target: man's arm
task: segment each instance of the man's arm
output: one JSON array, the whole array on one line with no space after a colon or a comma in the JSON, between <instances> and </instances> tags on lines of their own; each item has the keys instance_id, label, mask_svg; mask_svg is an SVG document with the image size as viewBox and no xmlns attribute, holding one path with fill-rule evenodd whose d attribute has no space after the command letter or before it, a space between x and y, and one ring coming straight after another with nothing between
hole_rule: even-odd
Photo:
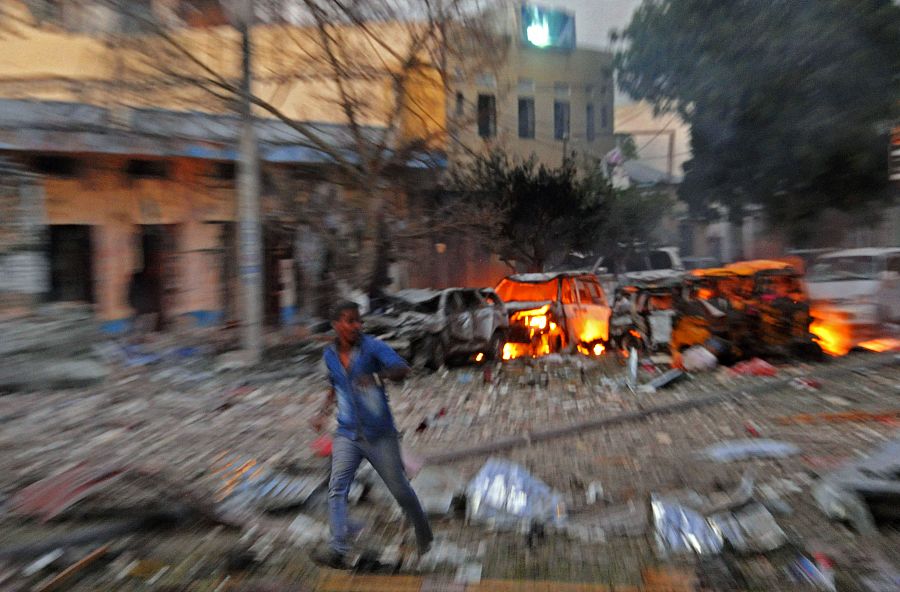
<instances>
[{"instance_id":1,"label":"man's arm","mask_svg":"<svg viewBox=\"0 0 900 592\"><path fill-rule=\"evenodd\" d=\"M404 359L388 345L379 340L374 339L373 352L382 367L377 373L378 378L399 382L406 378L410 372L410 368Z\"/></svg>"},{"instance_id":2,"label":"man's arm","mask_svg":"<svg viewBox=\"0 0 900 592\"><path fill-rule=\"evenodd\" d=\"M311 419L311 425L316 432L321 432L329 418L336 400L336 394L333 386L329 388L329 389L317 414Z\"/></svg>"},{"instance_id":3,"label":"man's arm","mask_svg":"<svg viewBox=\"0 0 900 592\"><path fill-rule=\"evenodd\" d=\"M381 378L397 382L403 381L408 376L410 369L407 365L399 366L387 367L376 374Z\"/></svg>"}]
</instances>

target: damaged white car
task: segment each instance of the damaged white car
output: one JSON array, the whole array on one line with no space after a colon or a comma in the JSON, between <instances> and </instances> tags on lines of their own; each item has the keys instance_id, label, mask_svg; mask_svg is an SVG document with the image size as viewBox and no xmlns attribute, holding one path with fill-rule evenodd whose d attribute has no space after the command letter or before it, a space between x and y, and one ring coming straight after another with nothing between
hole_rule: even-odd
<instances>
[{"instance_id":1,"label":"damaged white car","mask_svg":"<svg viewBox=\"0 0 900 592\"><path fill-rule=\"evenodd\" d=\"M364 320L364 330L384 341L404 357L415 367L438 368L445 364L470 359L477 361L499 359L508 329L508 318L503 302L493 290L472 288L450 288L441 290L413 289L403 290L391 296L389 305L381 312L369 315Z\"/></svg>"}]
</instances>

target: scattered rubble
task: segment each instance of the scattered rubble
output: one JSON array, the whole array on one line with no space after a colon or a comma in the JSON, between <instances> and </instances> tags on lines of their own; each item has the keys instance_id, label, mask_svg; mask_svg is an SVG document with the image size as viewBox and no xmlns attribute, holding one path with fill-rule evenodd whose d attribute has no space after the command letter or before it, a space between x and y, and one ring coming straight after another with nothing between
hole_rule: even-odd
<instances>
[{"instance_id":1,"label":"scattered rubble","mask_svg":"<svg viewBox=\"0 0 900 592\"><path fill-rule=\"evenodd\" d=\"M813 489L813 495L817 503L824 513L832 518L849 522L858 532L869 535L877 533L877 519L899 520L900 514L900 439L894 439L866 458L849 464L832 473L825 475Z\"/></svg>"},{"instance_id":2,"label":"scattered rubble","mask_svg":"<svg viewBox=\"0 0 900 592\"><path fill-rule=\"evenodd\" d=\"M415 374L405 383L389 390L409 470L423 502L434 514L434 529L450 560L403 567L403 573L437 573L462 582L489 582L496 577L607 582L613 573L620 584L639 584L641 566L656 561L644 535L653 522L650 492L699 514L705 522L720 514L740 537L722 537L721 559L743 544L744 552L730 569L755 581L777 582L784 577L777 559L757 554L778 541L771 524L794 537L825 536L855 550L864 540L828 524L808 494L817 470L806 461L814 457L836 459L880 446L892 427L887 421L823 421L823 415L849 410L876 415L891 411L898 373L891 364L853 376L852 384L834 377L850 371L852 359L833 363L831 368L779 365L780 378L740 376L725 369L689 376L651 394L630 391L621 379L623 369L612 356L597 359L560 355L550 360L518 360L494 367L490 382L470 368ZM316 573L305 554L329 537L323 480L328 461L315 455L309 420L318 407L324 387L313 346L284 347L283 357L263 367L213 372L222 348L160 338L141 345L134 355L159 356L152 364L130 365L122 359L108 363L113 373L100 387L62 391L43 390L0 398L0 498L11 511L23 491L79 467L128 469L116 479L80 477L85 496L63 486L60 503L36 504L30 515L40 520L50 508L64 509L44 523L9 511L0 514L0 578L21 578L31 588L108 543L106 558L73 575L60 589L112 589L142 586L176 589L190 581L214 590L238 569L247 582L281 582L280 590L297 581L315 581ZM461 520L462 494L467 493L467 511L472 515L472 492L463 492L491 455L540 484L521 488L528 503L538 488L547 496L539 518L511 519L508 527L492 529L502 521ZM382 551L378 563L395 567L404 530L389 495L378 496L379 478L363 467L352 493L352 514L366 523L358 542ZM727 463L715 463L696 452L742 435L748 420L776 441L793 442L805 455L768 458L753 455ZM287 492L308 479L320 483L303 503L297 490L272 508L265 502L267 486ZM788 384L793 377L812 375L823 383L819 391L797 391ZM714 484L736 482L741 472L754 466L766 481L755 485L751 474L734 489ZM646 363L636 366L640 382L646 384L665 373ZM21 571L57 549L66 553L25 577ZM217 498L250 510L227 520ZM898 541L890 530L864 544L886 546ZM816 417L814 429L805 421L778 422L804 413ZM135 560L148 572L137 578L124 569ZM179 529L153 528L163 518ZM681 496L678 487L694 488L694 496ZM556 521L559 505L565 508L565 521ZM428 417L427 429L415 430Z\"/></svg>"},{"instance_id":3,"label":"scattered rubble","mask_svg":"<svg viewBox=\"0 0 900 592\"><path fill-rule=\"evenodd\" d=\"M0 321L0 334L4 335L0 347L0 392L26 391L88 387L102 382L109 376L109 370L93 352L92 346L97 340L99 330L89 309L81 307L61 306L46 306L29 315Z\"/></svg>"}]
</instances>

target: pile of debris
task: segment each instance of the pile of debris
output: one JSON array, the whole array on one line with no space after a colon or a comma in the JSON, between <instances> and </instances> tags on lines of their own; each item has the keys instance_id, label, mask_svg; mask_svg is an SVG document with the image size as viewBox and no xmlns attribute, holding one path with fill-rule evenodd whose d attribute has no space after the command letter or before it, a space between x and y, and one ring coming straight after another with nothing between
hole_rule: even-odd
<instances>
[{"instance_id":1,"label":"pile of debris","mask_svg":"<svg viewBox=\"0 0 900 592\"><path fill-rule=\"evenodd\" d=\"M92 349L99 336L99 330L88 307L53 305L40 308L28 315L0 321L0 332L3 336L0 346L0 393L21 390L59 389L89 386L103 381L109 374L108 368Z\"/></svg>"}]
</instances>

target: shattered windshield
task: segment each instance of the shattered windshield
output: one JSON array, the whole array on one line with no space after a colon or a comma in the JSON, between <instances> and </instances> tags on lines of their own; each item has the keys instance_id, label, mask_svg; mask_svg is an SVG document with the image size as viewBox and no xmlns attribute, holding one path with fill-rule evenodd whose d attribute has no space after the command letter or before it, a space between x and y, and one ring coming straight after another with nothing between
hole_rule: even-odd
<instances>
[{"instance_id":1,"label":"shattered windshield","mask_svg":"<svg viewBox=\"0 0 900 592\"><path fill-rule=\"evenodd\" d=\"M854 256L852 257L837 257L820 260L812 268L808 279L813 282L862 280L876 280L878 271L876 258L867 256Z\"/></svg>"},{"instance_id":2,"label":"shattered windshield","mask_svg":"<svg viewBox=\"0 0 900 592\"><path fill-rule=\"evenodd\" d=\"M504 302L525 302L554 301L557 297L557 279L546 282L537 283L525 282L518 282L507 279L503 279L496 288L496 292Z\"/></svg>"}]
</instances>

